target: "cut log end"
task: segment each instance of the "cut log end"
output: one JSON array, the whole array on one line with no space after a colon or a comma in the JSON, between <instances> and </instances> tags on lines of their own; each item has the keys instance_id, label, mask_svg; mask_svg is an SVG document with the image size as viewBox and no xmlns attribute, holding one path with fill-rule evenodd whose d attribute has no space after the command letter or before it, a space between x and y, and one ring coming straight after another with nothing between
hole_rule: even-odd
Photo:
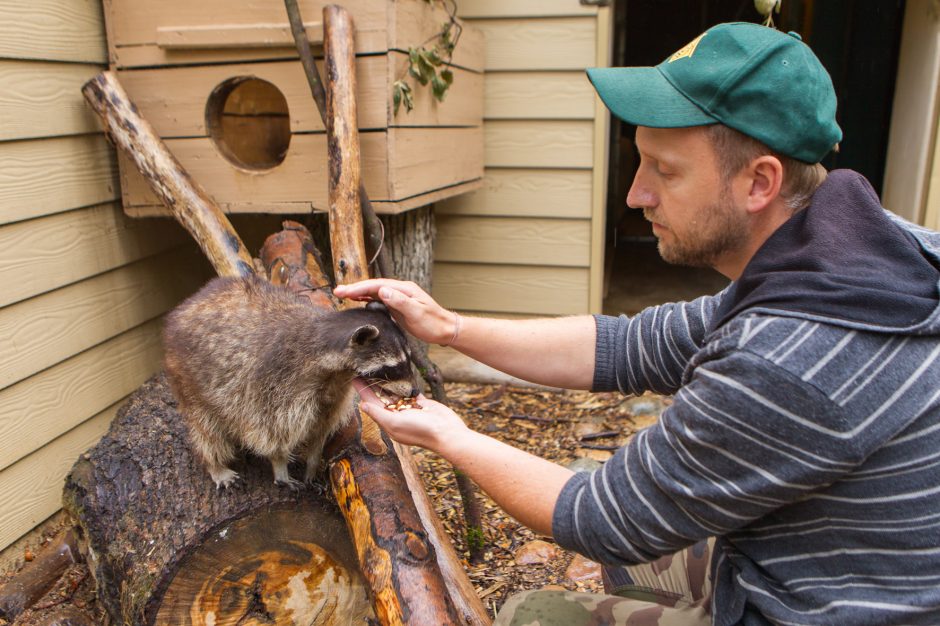
<instances>
[{"instance_id":1,"label":"cut log end","mask_svg":"<svg viewBox=\"0 0 940 626\"><path fill-rule=\"evenodd\" d=\"M365 623L374 616L365 585L355 566L354 556L344 549L342 556L330 552L323 546L342 546L349 543L344 528L315 510L304 507L299 510L272 511L239 520L217 531L186 560L168 588L156 618L156 624L191 624L195 626L257 624L300 624L321 625Z\"/></svg>"}]
</instances>

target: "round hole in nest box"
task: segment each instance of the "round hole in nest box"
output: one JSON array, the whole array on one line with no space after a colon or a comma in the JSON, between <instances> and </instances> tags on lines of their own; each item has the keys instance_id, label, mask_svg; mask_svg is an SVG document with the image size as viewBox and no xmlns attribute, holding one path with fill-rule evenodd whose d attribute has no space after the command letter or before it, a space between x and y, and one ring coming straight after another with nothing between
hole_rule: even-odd
<instances>
[{"instance_id":1,"label":"round hole in nest box","mask_svg":"<svg viewBox=\"0 0 940 626\"><path fill-rule=\"evenodd\" d=\"M289 110L283 93L273 84L253 76L241 76L225 80L212 91L206 104L206 124L211 138L222 155L234 165L250 170L268 170L280 164L285 158L291 139Z\"/></svg>"}]
</instances>

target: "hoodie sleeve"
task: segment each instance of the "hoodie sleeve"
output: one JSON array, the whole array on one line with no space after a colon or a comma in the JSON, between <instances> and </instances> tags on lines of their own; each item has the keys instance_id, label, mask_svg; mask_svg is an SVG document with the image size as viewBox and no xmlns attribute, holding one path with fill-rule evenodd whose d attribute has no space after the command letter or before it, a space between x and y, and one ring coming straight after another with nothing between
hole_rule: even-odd
<instances>
[{"instance_id":1,"label":"hoodie sleeve","mask_svg":"<svg viewBox=\"0 0 940 626\"><path fill-rule=\"evenodd\" d=\"M674 394L680 386L683 373L693 355L700 350L725 290L714 296L705 296L692 301L667 304L648 308L633 317L595 315L597 329L595 370L592 390L597 391L620 391L626 394L641 394L647 390L663 394Z\"/></svg>"},{"instance_id":2,"label":"hoodie sleeve","mask_svg":"<svg viewBox=\"0 0 940 626\"><path fill-rule=\"evenodd\" d=\"M710 536L727 534L838 479L862 462L866 453L858 448L856 441L825 433L840 431L849 420L846 410L832 402L824 393L765 358L733 348L738 336L727 336L708 346L693 364L694 372L656 424L640 432L597 472L575 474L563 489L553 512L553 534L558 544L606 564L629 564L646 562L678 550Z\"/></svg>"}]
</instances>

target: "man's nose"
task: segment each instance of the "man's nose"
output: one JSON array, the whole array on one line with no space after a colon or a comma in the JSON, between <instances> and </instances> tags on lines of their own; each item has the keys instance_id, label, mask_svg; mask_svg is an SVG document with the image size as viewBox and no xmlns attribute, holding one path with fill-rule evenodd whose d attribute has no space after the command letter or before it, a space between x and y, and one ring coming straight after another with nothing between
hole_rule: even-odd
<instances>
[{"instance_id":1,"label":"man's nose","mask_svg":"<svg viewBox=\"0 0 940 626\"><path fill-rule=\"evenodd\" d=\"M638 174L633 181L627 195L626 202L628 207L636 209L652 208L656 206L656 201L655 194L646 187L642 182Z\"/></svg>"}]
</instances>

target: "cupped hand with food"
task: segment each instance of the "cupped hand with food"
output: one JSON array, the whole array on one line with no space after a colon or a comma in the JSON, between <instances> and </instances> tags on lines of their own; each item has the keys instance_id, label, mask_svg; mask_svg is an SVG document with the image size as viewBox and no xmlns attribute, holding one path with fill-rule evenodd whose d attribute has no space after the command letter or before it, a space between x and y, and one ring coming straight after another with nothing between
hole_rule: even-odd
<instances>
[{"instance_id":1,"label":"cupped hand with food","mask_svg":"<svg viewBox=\"0 0 940 626\"><path fill-rule=\"evenodd\" d=\"M402 444L420 446L440 455L466 474L511 515L524 524L545 535L551 535L554 506L563 487L573 474L571 470L513 447L469 428L456 413L444 405L419 395L417 401L420 408L392 410L363 382L357 379L353 382L361 398L360 408L375 420L393 439Z\"/></svg>"},{"instance_id":2,"label":"cupped hand with food","mask_svg":"<svg viewBox=\"0 0 940 626\"><path fill-rule=\"evenodd\" d=\"M386 403L373 389L360 379L354 379L354 385L361 398L360 408L373 418L393 439L402 444L420 446L438 453L447 441L459 438L470 430L456 413L446 406L419 394L414 400L415 408L398 409Z\"/></svg>"},{"instance_id":3,"label":"cupped hand with food","mask_svg":"<svg viewBox=\"0 0 940 626\"><path fill-rule=\"evenodd\" d=\"M334 293L337 297L362 301L371 300L379 300L387 306L396 322L406 331L421 340L442 345L452 345L459 332L460 319L457 314L442 307L418 285L412 282L389 279L370 279L359 282L335 287Z\"/></svg>"}]
</instances>

